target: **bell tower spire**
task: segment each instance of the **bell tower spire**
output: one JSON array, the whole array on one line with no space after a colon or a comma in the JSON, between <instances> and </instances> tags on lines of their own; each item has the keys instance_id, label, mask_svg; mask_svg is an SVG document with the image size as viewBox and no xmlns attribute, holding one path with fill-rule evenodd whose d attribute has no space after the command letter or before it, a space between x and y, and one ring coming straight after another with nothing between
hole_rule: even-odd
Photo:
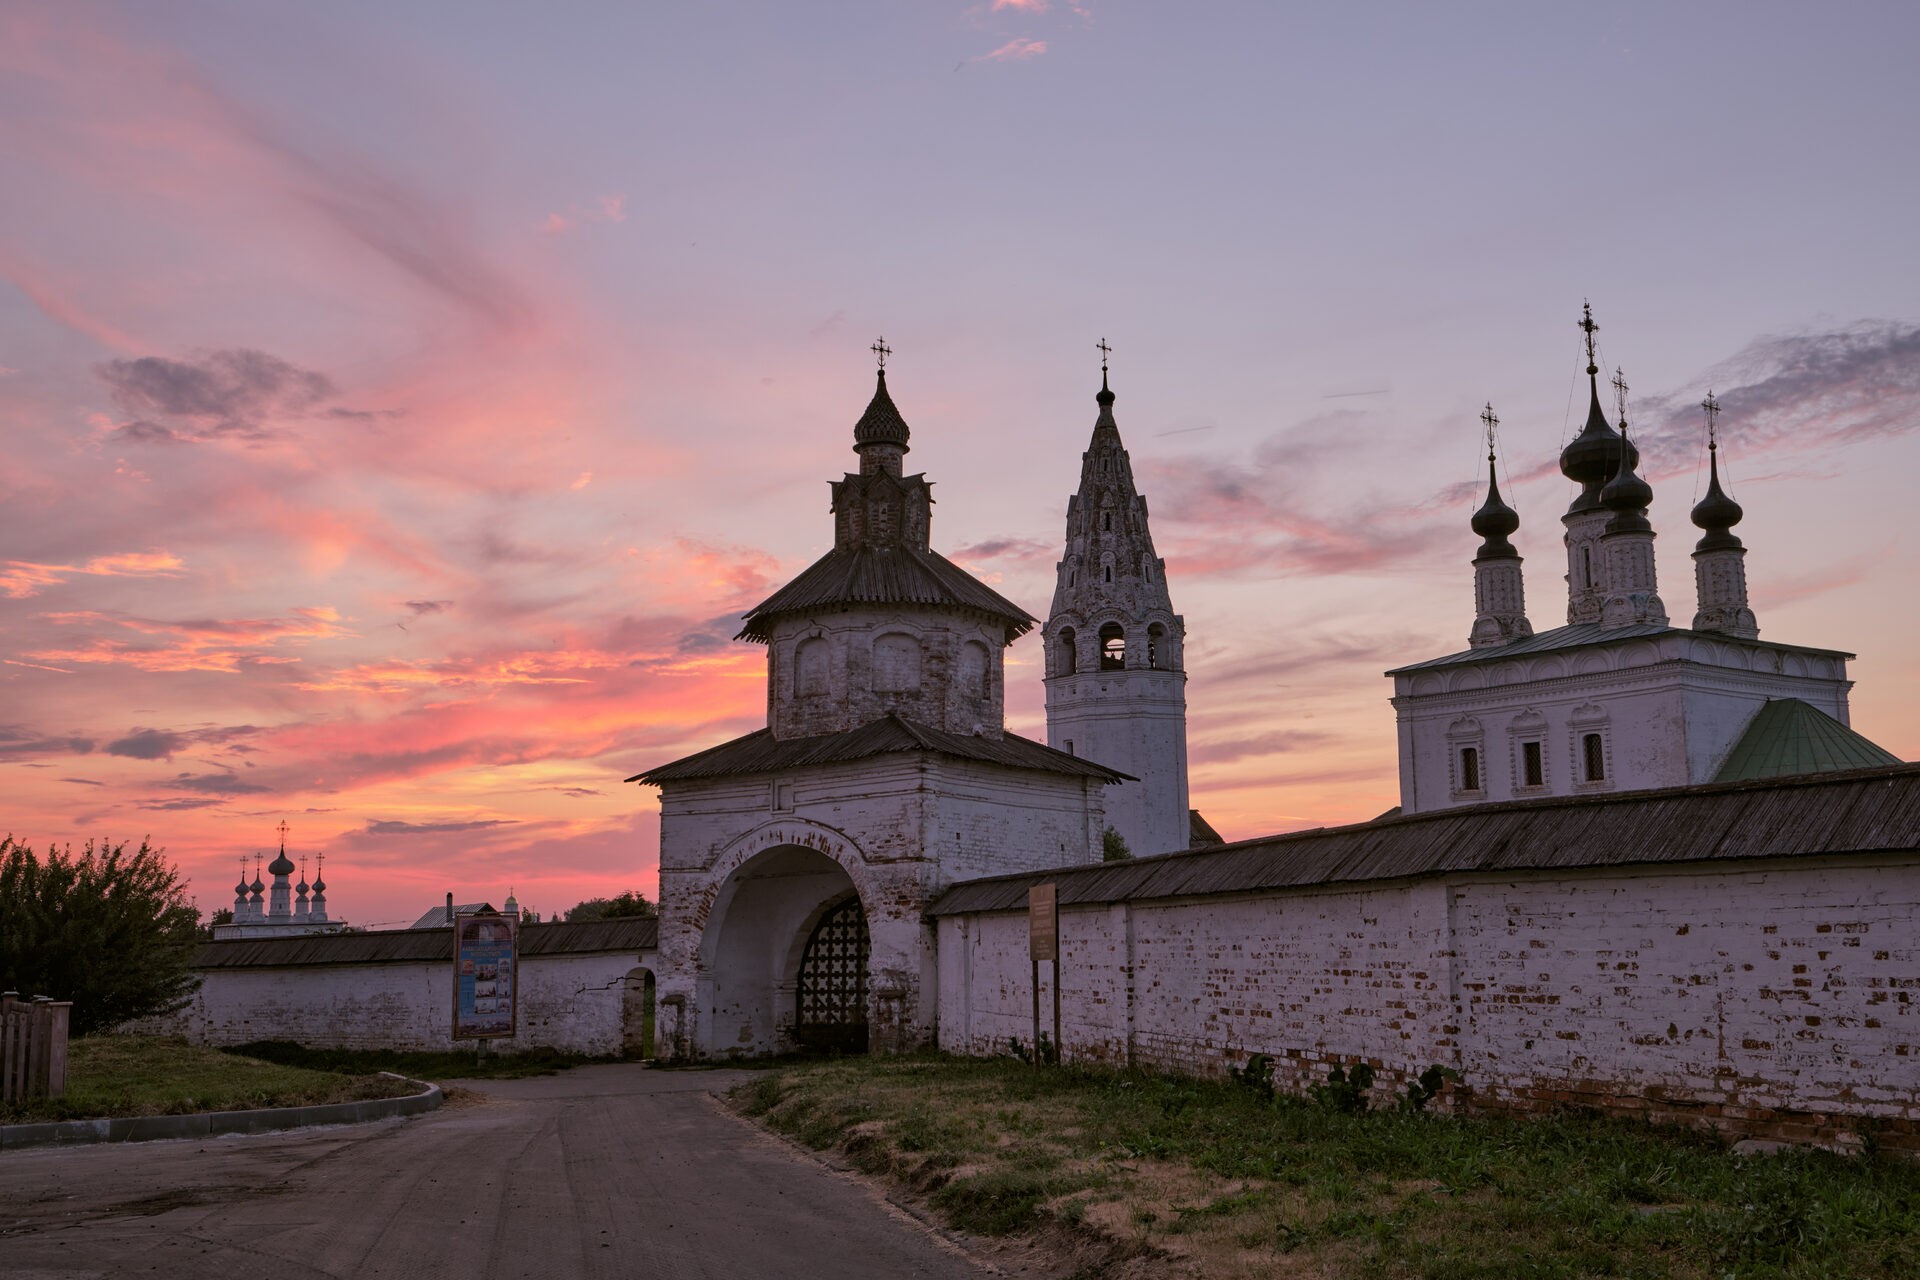
<instances>
[{"instance_id":1,"label":"bell tower spire","mask_svg":"<svg viewBox=\"0 0 1920 1280\"><path fill-rule=\"evenodd\" d=\"M1065 544L1045 633L1045 677L1049 745L1115 769L1138 779L1107 787L1104 801L1108 818L1134 854L1162 853L1187 848L1190 841L1185 714L1184 619L1172 610L1164 562L1153 547L1146 499L1138 492L1113 411L1116 398L1109 381L1110 346L1103 339L1095 346L1101 353L1102 386L1096 396L1097 416L1083 461L1079 489L1068 501Z\"/></svg>"},{"instance_id":2,"label":"bell tower spire","mask_svg":"<svg viewBox=\"0 0 1920 1280\"><path fill-rule=\"evenodd\" d=\"M1508 538L1519 528L1519 515L1501 499L1496 474L1496 431L1499 421L1489 401L1480 418L1485 427L1489 481L1487 499L1471 518L1471 529L1484 540L1474 558L1476 618L1468 641L1475 648L1505 644L1534 634L1525 612L1522 558Z\"/></svg>"}]
</instances>

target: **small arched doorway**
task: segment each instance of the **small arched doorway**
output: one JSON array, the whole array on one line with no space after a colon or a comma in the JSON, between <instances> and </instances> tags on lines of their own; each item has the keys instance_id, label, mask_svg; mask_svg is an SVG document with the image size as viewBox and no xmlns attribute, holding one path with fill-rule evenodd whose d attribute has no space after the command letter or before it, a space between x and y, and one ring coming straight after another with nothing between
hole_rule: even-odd
<instances>
[{"instance_id":1,"label":"small arched doorway","mask_svg":"<svg viewBox=\"0 0 1920 1280\"><path fill-rule=\"evenodd\" d=\"M801 1049L820 1052L863 1053L868 1050L868 968L871 946L866 917L856 894L829 907L814 926L804 946L796 976L794 1038Z\"/></svg>"},{"instance_id":2,"label":"small arched doorway","mask_svg":"<svg viewBox=\"0 0 1920 1280\"><path fill-rule=\"evenodd\" d=\"M636 967L625 975L622 985L622 1057L631 1060L649 1060L655 1056L656 982L654 972L644 967Z\"/></svg>"}]
</instances>

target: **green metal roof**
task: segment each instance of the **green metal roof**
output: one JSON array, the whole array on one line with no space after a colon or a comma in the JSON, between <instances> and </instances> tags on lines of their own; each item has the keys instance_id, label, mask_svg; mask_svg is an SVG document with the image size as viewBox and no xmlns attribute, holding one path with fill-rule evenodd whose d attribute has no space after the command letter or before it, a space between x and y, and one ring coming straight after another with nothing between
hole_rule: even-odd
<instances>
[{"instance_id":1,"label":"green metal roof","mask_svg":"<svg viewBox=\"0 0 1920 1280\"><path fill-rule=\"evenodd\" d=\"M1767 702L1754 716L1712 781L1731 782L1863 768L1901 763L1898 758L1820 710L1799 699L1780 699Z\"/></svg>"}]
</instances>

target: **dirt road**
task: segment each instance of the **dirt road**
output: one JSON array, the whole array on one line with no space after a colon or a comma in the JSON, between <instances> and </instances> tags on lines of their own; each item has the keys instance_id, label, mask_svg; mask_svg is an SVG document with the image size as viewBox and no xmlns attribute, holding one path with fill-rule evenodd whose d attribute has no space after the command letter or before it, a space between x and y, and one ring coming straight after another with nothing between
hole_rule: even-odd
<instances>
[{"instance_id":1,"label":"dirt road","mask_svg":"<svg viewBox=\"0 0 1920 1280\"><path fill-rule=\"evenodd\" d=\"M406 1120L277 1135L12 1152L0 1157L0 1274L11 1280L75 1280L79 1277L257 1277L268 1280L398 1276L415 1280L507 1280L518 1277L636 1277L682 1280L831 1277L835 1280L976 1280L986 1273L854 1181L822 1167L722 1110L714 1096L746 1076L739 1072L667 1072L613 1064L527 1080L480 1082L485 1101Z\"/></svg>"}]
</instances>

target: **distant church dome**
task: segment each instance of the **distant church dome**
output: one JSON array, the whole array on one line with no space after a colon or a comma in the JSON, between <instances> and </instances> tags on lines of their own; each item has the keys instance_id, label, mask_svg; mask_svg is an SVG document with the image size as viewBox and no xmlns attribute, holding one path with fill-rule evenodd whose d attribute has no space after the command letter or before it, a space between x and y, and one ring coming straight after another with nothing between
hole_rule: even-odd
<instances>
[{"instance_id":1,"label":"distant church dome","mask_svg":"<svg viewBox=\"0 0 1920 1280\"><path fill-rule=\"evenodd\" d=\"M1717 472L1717 448L1710 455L1710 483L1706 494L1691 512L1691 521L1707 535L1700 540L1699 549L1706 550L1724 546L1740 546L1740 540L1729 531L1743 519L1744 509L1721 488Z\"/></svg>"},{"instance_id":2,"label":"distant church dome","mask_svg":"<svg viewBox=\"0 0 1920 1280\"><path fill-rule=\"evenodd\" d=\"M296 870L296 866L287 856L283 848L276 858L269 864L267 869L269 873L277 877L290 875Z\"/></svg>"},{"instance_id":3,"label":"distant church dome","mask_svg":"<svg viewBox=\"0 0 1920 1280\"><path fill-rule=\"evenodd\" d=\"M1489 487L1487 499L1471 518L1471 529L1486 542L1485 551L1504 547L1513 550L1507 540L1519 527L1519 517L1516 511L1504 502L1498 489L1494 469L1494 459L1489 455Z\"/></svg>"}]
</instances>

